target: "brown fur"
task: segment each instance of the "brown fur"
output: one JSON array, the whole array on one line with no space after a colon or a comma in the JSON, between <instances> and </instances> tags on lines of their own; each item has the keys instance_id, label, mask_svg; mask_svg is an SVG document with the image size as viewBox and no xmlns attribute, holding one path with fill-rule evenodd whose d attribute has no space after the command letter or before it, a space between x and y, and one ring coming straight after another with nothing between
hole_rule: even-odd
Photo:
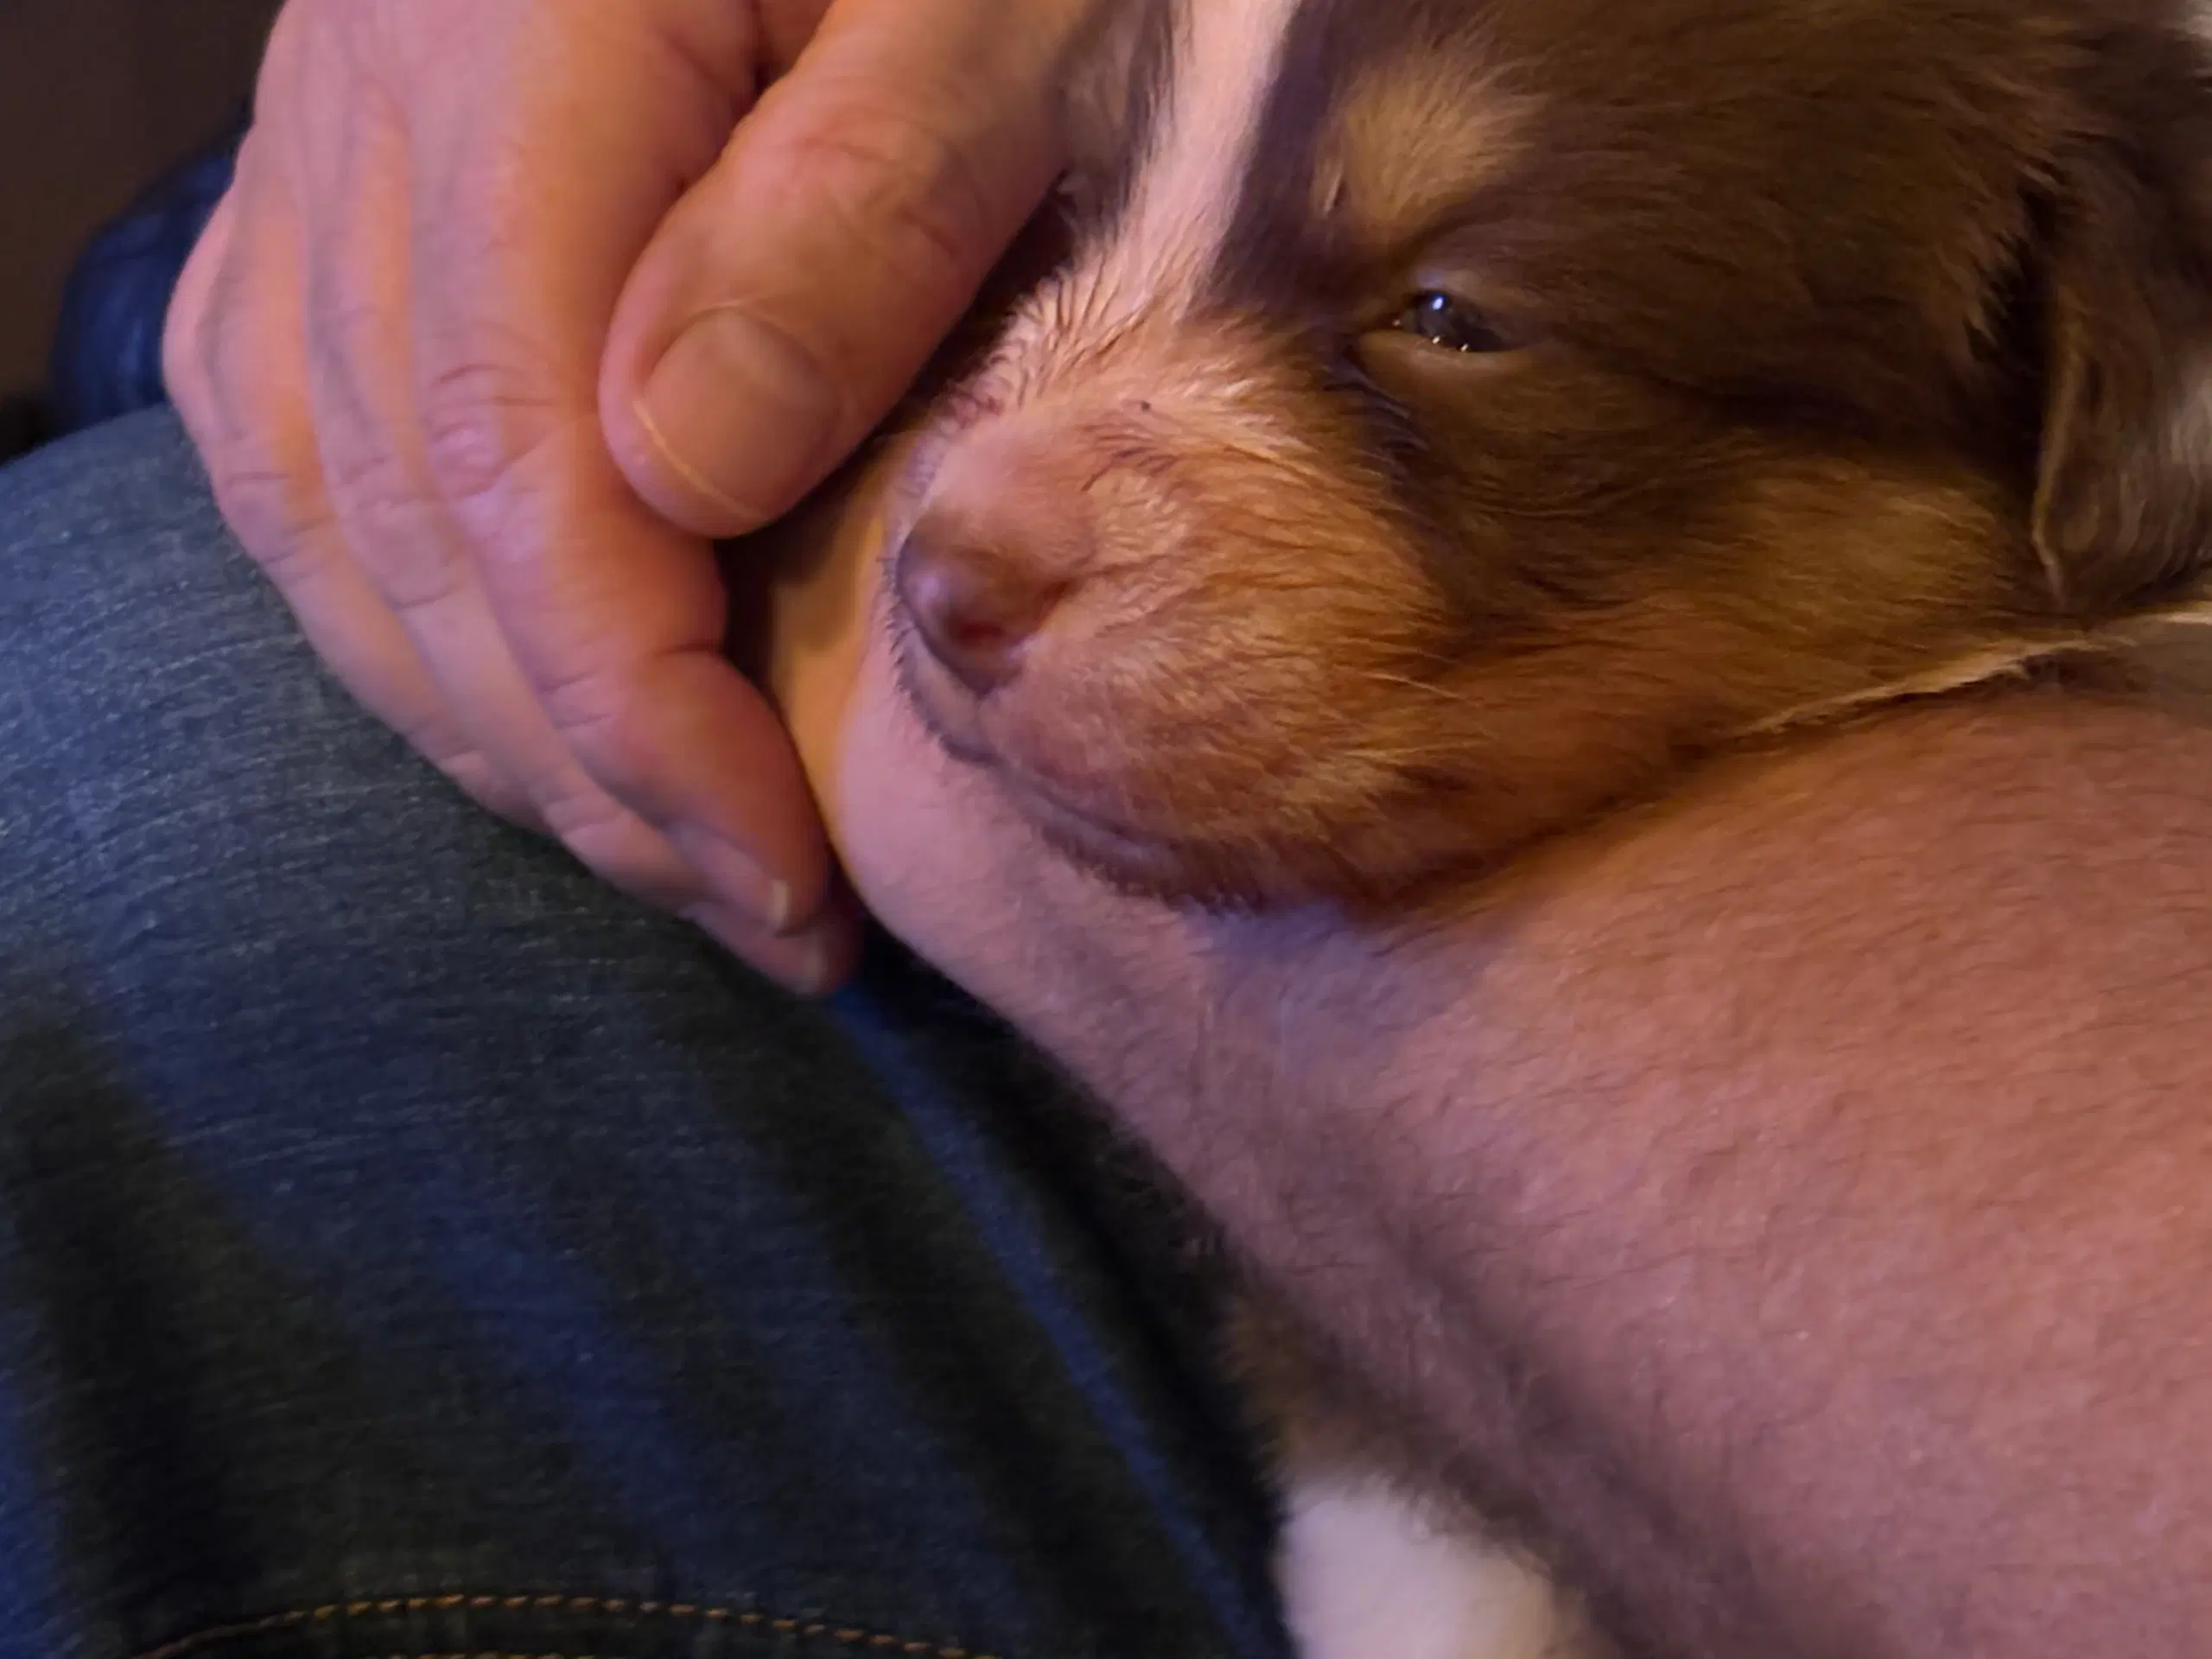
<instances>
[{"instance_id":1,"label":"brown fur","mask_svg":"<svg viewBox=\"0 0 2212 1659\"><path fill-rule=\"evenodd\" d=\"M2212 447L2212 99L2205 49L2176 5L2126 0L1307 0L1268 109L1262 156L1199 303L1167 311L1118 308L1080 257L1116 235L1128 158L1093 156L1071 263L1019 310L1005 344L933 416L908 493L910 526L1013 583L1052 582L1056 600L1007 683L977 702L932 674L909 630L916 700L957 749L998 766L1047 830L1118 881L1205 900L1281 900L1321 890L1373 899L1510 849L1661 780L1686 759L1768 723L2064 648L2114 620L2183 600L2205 567ZM1445 279L1526 340L1515 353L1462 359L1382 329L1411 289ZM1128 113L1088 124L1128 144Z\"/></svg>"},{"instance_id":2,"label":"brown fur","mask_svg":"<svg viewBox=\"0 0 2212 1659\"><path fill-rule=\"evenodd\" d=\"M1165 271L1158 302L1134 303L1117 263L1173 53L1173 6L1154 0L1125 14L1077 107L1069 247L1044 229L1014 273L1029 295L979 313L978 366L916 416L892 606L915 702L953 750L995 768L1049 835L1116 882L1203 902L1396 901L1665 781L1690 758L1770 728L2144 636L2142 620L2201 601L2212 538L2212 58L2177 0L1306 0L1262 119L1256 167L1205 271ZM1557 1550L1513 1480L1446 1467L1271 1302L1247 1297L1230 1333L1236 1368L1287 1470L1375 1471L1467 1536ZM925 557L972 583L984 622L1015 618L986 675L948 676L906 580ZM1439 285L1479 302L1518 349L1461 358L1387 328L1410 292ZM1529 1393L1498 1351L1491 1388Z\"/></svg>"}]
</instances>

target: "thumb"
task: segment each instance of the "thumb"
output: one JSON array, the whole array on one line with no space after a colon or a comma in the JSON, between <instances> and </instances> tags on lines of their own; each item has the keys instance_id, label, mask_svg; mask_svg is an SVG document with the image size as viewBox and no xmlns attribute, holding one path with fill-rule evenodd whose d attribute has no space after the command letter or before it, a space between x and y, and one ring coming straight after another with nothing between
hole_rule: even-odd
<instances>
[{"instance_id":1,"label":"thumb","mask_svg":"<svg viewBox=\"0 0 2212 1659\"><path fill-rule=\"evenodd\" d=\"M710 537L741 534L788 510L848 456L903 395L1046 192L1062 164L1058 89L1080 6L996 0L838 0L791 69L741 123L715 166L670 213L631 277L614 321L601 387L602 417L624 472L647 502L679 524Z\"/></svg>"}]
</instances>

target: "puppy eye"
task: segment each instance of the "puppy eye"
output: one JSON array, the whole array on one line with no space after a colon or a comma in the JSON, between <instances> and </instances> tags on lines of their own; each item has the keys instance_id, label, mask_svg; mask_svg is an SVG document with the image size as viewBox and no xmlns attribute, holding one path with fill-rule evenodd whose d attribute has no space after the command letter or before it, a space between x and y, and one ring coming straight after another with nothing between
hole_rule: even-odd
<instances>
[{"instance_id":1,"label":"puppy eye","mask_svg":"<svg viewBox=\"0 0 2212 1659\"><path fill-rule=\"evenodd\" d=\"M1480 310L1451 295L1437 290L1425 290L1414 296L1396 321L1396 329L1444 349L1466 353L1497 353L1512 349L1512 342Z\"/></svg>"}]
</instances>

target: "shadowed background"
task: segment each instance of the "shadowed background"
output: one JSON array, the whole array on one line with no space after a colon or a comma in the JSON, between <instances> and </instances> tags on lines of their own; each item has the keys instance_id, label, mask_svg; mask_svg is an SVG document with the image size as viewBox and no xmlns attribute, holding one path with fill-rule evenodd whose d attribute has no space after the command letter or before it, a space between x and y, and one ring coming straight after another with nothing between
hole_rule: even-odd
<instances>
[{"instance_id":1,"label":"shadowed background","mask_svg":"<svg viewBox=\"0 0 2212 1659\"><path fill-rule=\"evenodd\" d=\"M0 0L0 398L40 390L65 279L86 240L164 170L213 137L249 90L276 0Z\"/></svg>"}]
</instances>

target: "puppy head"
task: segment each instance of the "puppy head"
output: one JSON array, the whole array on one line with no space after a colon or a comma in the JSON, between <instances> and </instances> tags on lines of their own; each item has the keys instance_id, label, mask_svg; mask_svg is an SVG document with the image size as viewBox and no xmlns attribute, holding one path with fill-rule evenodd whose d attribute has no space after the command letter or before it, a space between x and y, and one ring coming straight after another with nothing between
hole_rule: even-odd
<instances>
[{"instance_id":1,"label":"puppy head","mask_svg":"<svg viewBox=\"0 0 2212 1659\"><path fill-rule=\"evenodd\" d=\"M1102 95L1082 99L1071 253L1015 307L979 370L927 416L902 486L889 583L909 690L949 747L989 766L1063 845L1125 884L1217 901L1387 893L1454 863L1489 858L1655 780L1682 756L1797 711L1973 676L2183 593L2212 540L2212 57L2178 3L2080 0L1155 0L1130 7Z\"/></svg>"}]
</instances>

